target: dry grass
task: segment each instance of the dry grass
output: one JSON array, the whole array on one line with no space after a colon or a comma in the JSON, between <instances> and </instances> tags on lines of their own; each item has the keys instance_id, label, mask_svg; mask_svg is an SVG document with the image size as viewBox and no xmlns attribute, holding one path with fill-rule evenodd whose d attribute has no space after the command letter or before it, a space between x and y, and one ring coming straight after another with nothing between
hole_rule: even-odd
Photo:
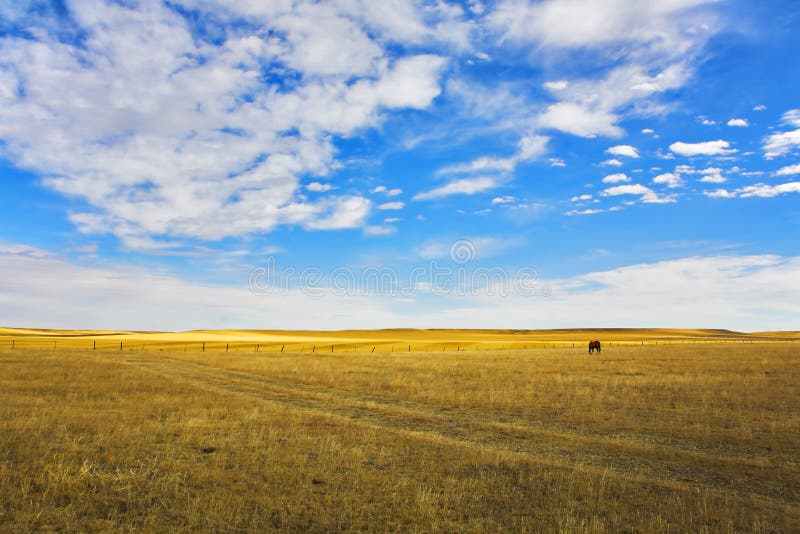
<instances>
[{"instance_id":1,"label":"dry grass","mask_svg":"<svg viewBox=\"0 0 800 534\"><path fill-rule=\"evenodd\" d=\"M139 350L195 352L305 352L312 353L335 352L448 352L480 350L527 350L561 348L587 348L588 340L601 339L608 346L639 346L644 345L769 343L791 341L800 342L800 332L777 332L747 333L709 329L664 329L642 328L537 330L401 329L324 331L230 330L206 330L182 332L141 332L82 330L76 331L40 329L0 328L0 350L14 348L68 350Z\"/></svg>"},{"instance_id":2,"label":"dry grass","mask_svg":"<svg viewBox=\"0 0 800 534\"><path fill-rule=\"evenodd\" d=\"M63 530L349 531L353 530L614 532L795 531L800 521L800 358L797 343L612 347L591 358L581 350L470 352L297 354L14 350L0 352L0 531Z\"/></svg>"}]
</instances>

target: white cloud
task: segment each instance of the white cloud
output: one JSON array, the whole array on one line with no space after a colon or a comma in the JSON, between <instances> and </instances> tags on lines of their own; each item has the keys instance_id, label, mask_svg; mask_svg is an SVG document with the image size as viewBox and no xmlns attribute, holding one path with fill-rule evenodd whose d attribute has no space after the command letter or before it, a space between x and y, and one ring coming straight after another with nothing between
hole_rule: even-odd
<instances>
[{"instance_id":1,"label":"white cloud","mask_svg":"<svg viewBox=\"0 0 800 534\"><path fill-rule=\"evenodd\" d=\"M703 176L699 181L706 183L723 183L728 180L721 174L722 170L721 168L711 167L705 169L699 170L689 165L679 165L675 167L675 174L679 175L686 174L699 174ZM738 170L737 166L730 169L731 172L735 172Z\"/></svg>"},{"instance_id":2,"label":"white cloud","mask_svg":"<svg viewBox=\"0 0 800 534\"><path fill-rule=\"evenodd\" d=\"M404 208L405 204L402 202L389 202L387 203L381 204L377 206L377 209L382 210L400 210Z\"/></svg>"},{"instance_id":3,"label":"white cloud","mask_svg":"<svg viewBox=\"0 0 800 534\"><path fill-rule=\"evenodd\" d=\"M685 156L708 155L723 155L736 152L736 149L729 149L730 143L723 140L712 141L693 143L675 142L669 146L670 150L675 153Z\"/></svg>"},{"instance_id":4,"label":"white cloud","mask_svg":"<svg viewBox=\"0 0 800 534\"><path fill-rule=\"evenodd\" d=\"M615 156L621 156L633 158L639 158L640 156L638 151L635 147L628 145L619 145L608 148L605 152Z\"/></svg>"},{"instance_id":5,"label":"white cloud","mask_svg":"<svg viewBox=\"0 0 800 534\"><path fill-rule=\"evenodd\" d=\"M511 294L506 297L481 293L471 298L436 297L434 310L413 309L402 315L391 299L369 295L340 296L329 290L316 297L295 290L280 296L257 296L245 288L203 284L127 265L99 268L76 265L44 253L32 254L0 254L0 324L45 326L52 328L91 328L151 330L185 330L201 328L260 328L267 317L275 329L302 329L313 323L318 329L388 328L400 325L423 328L527 328L532 321L544 328L568 328L580 323L606 327L645 327L649 326L729 328L744 331L796 329L796 318L800 313L800 258L768 255L694 257L631 265L559 279L537 279L529 283L533 289L551 288L551 297ZM476 240L478 257L485 257L486 248ZM438 259L449 255L449 243L444 243L443 255L434 254ZM417 290L431 290L424 280L416 284Z\"/></svg>"},{"instance_id":6,"label":"white cloud","mask_svg":"<svg viewBox=\"0 0 800 534\"><path fill-rule=\"evenodd\" d=\"M474 236L456 240L431 239L426 241L416 249L417 254L424 259L430 260L451 258L451 255L459 253L453 247L461 247L461 251L469 255L469 261L479 260L497 256L502 254L509 250L522 246L525 242L518 238L503 238L484 236Z\"/></svg>"},{"instance_id":7,"label":"white cloud","mask_svg":"<svg viewBox=\"0 0 800 534\"><path fill-rule=\"evenodd\" d=\"M785 166L776 171L775 174L780 176L785 175L789 175L800 174L800 164L795 164L793 165Z\"/></svg>"},{"instance_id":8,"label":"white cloud","mask_svg":"<svg viewBox=\"0 0 800 534\"><path fill-rule=\"evenodd\" d=\"M332 185L327 183L315 182L310 183L306 185L306 189L310 191L317 192L326 192L336 188Z\"/></svg>"},{"instance_id":9,"label":"white cloud","mask_svg":"<svg viewBox=\"0 0 800 534\"><path fill-rule=\"evenodd\" d=\"M724 189L718 189L714 191L704 191L704 195L715 198L747 198L751 197L770 198L785 194L800 193L800 182L791 182L775 185L771 185L762 183L741 187L733 191L729 191Z\"/></svg>"},{"instance_id":10,"label":"white cloud","mask_svg":"<svg viewBox=\"0 0 800 534\"><path fill-rule=\"evenodd\" d=\"M567 80L560 80L556 81L548 81L543 83L543 86L547 89L553 91L559 91L567 88L569 84Z\"/></svg>"},{"instance_id":11,"label":"white cloud","mask_svg":"<svg viewBox=\"0 0 800 534\"><path fill-rule=\"evenodd\" d=\"M574 202L591 200L594 196L590 194L581 194L583 195L575 196L571 197L570 201Z\"/></svg>"},{"instance_id":12,"label":"white cloud","mask_svg":"<svg viewBox=\"0 0 800 534\"><path fill-rule=\"evenodd\" d=\"M784 194L793 193L800 193L800 182L790 182L788 183L774 185L770 185L761 183L737 189L736 192L739 197L747 198L748 197L754 197L769 198Z\"/></svg>"},{"instance_id":13,"label":"white cloud","mask_svg":"<svg viewBox=\"0 0 800 534\"><path fill-rule=\"evenodd\" d=\"M325 199L313 206L313 211L308 212L308 206L296 205L287 207L291 217L304 227L313 230L335 230L359 227L363 225L371 210L371 203L368 199L358 196L344 196ZM292 208L296 208L295 212Z\"/></svg>"},{"instance_id":14,"label":"white cloud","mask_svg":"<svg viewBox=\"0 0 800 534\"><path fill-rule=\"evenodd\" d=\"M480 157L468 163L450 165L442 168L437 171L437 175L458 174L465 174L484 171L500 171L509 172L513 170L516 164L515 157L504 158Z\"/></svg>"},{"instance_id":15,"label":"white cloud","mask_svg":"<svg viewBox=\"0 0 800 534\"><path fill-rule=\"evenodd\" d=\"M782 117L782 123L799 128L794 130L785 132L778 132L767 137L764 142L765 158L770 159L787 154L792 150L800 147L800 109L794 109L786 112Z\"/></svg>"},{"instance_id":16,"label":"white cloud","mask_svg":"<svg viewBox=\"0 0 800 534\"><path fill-rule=\"evenodd\" d=\"M665 113L667 107L656 102L654 96L683 85L690 76L691 68L682 59L676 60L675 56L651 58L652 64L648 65L641 64L641 56L605 72L600 78L588 78L570 82L569 86L557 94L560 101L550 105L535 120L540 128L552 128L576 135L589 138L600 136L619 137L625 133L618 123L626 116L648 116Z\"/></svg>"},{"instance_id":17,"label":"white cloud","mask_svg":"<svg viewBox=\"0 0 800 534\"><path fill-rule=\"evenodd\" d=\"M622 173L615 173L617 174L606 175L602 180L603 183L612 183L629 182L630 178L626 174Z\"/></svg>"},{"instance_id":18,"label":"white cloud","mask_svg":"<svg viewBox=\"0 0 800 534\"><path fill-rule=\"evenodd\" d=\"M631 194L640 195L651 193L652 190L640 184L630 184L628 185L624 185L608 188L601 192L601 196L614 196Z\"/></svg>"},{"instance_id":19,"label":"white cloud","mask_svg":"<svg viewBox=\"0 0 800 534\"><path fill-rule=\"evenodd\" d=\"M752 109L755 111L763 111L767 109L768 108L764 105L757 105Z\"/></svg>"},{"instance_id":20,"label":"white cloud","mask_svg":"<svg viewBox=\"0 0 800 534\"><path fill-rule=\"evenodd\" d=\"M503 32L504 39L526 44L533 42L548 47L582 48L606 46L623 43L639 43L640 47L667 51L675 53L691 45L688 40L693 37L686 32L686 27L691 27L697 35L704 29L694 24L688 13L689 8L708 4L710 0L665 0L657 2L639 2L635 0L623 0L615 2L598 2L591 0L556 0L548 2L532 2L521 0L504 0L489 16L489 23ZM706 15L706 21L711 22L710 16Z\"/></svg>"},{"instance_id":21,"label":"white cloud","mask_svg":"<svg viewBox=\"0 0 800 534\"><path fill-rule=\"evenodd\" d=\"M397 217L388 217L384 219L384 223L390 224L400 222L404 219Z\"/></svg>"},{"instance_id":22,"label":"white cloud","mask_svg":"<svg viewBox=\"0 0 800 534\"><path fill-rule=\"evenodd\" d=\"M602 213L606 210L600 209L584 209L582 210L571 210L564 213L568 216L585 215L590 215Z\"/></svg>"},{"instance_id":23,"label":"white cloud","mask_svg":"<svg viewBox=\"0 0 800 534\"><path fill-rule=\"evenodd\" d=\"M70 5L70 14L85 36L79 46L61 40L46 15L26 21L37 39L8 36L0 41L0 80L15 91L0 92L0 132L7 156L17 166L45 176L44 185L61 193L82 199L91 208L71 217L81 231L115 233L128 247L135 243L170 244L170 237L213 239L269 231L282 224L316 228L350 227L346 220L363 224L360 210L355 218L330 213L333 205L354 205L351 197L311 204L301 197L300 175L319 179L338 167L333 140L382 123L386 110L427 108L441 92L439 81L446 59L428 54L389 59L386 49L394 38L412 39L415 43L445 39L426 24L449 23L451 31L458 22L438 8L430 11L426 22L415 10L405 11L399 3L377 10L362 2L343 2L339 5L308 3L229 3L224 9L238 12L228 17L212 2L198 5L200 15L219 25L226 37L218 46L196 37L186 19L162 2L133 5L88 0ZM395 20L385 20L388 9Z\"/></svg>"},{"instance_id":24,"label":"white cloud","mask_svg":"<svg viewBox=\"0 0 800 534\"><path fill-rule=\"evenodd\" d=\"M786 132L781 132L768 136L764 144L765 152L765 157L769 159L789 153L794 147L800 147L800 129Z\"/></svg>"},{"instance_id":25,"label":"white cloud","mask_svg":"<svg viewBox=\"0 0 800 534\"><path fill-rule=\"evenodd\" d=\"M614 158L603 161L600 165L605 166L614 166L619 167L623 165L623 162L615 158Z\"/></svg>"},{"instance_id":26,"label":"white cloud","mask_svg":"<svg viewBox=\"0 0 800 534\"><path fill-rule=\"evenodd\" d=\"M653 183L659 184L663 184L670 188L675 188L680 187L684 185L684 183L680 176L674 173L663 173L653 178Z\"/></svg>"},{"instance_id":27,"label":"white cloud","mask_svg":"<svg viewBox=\"0 0 800 534\"><path fill-rule=\"evenodd\" d=\"M784 113L782 117L782 121L786 124L788 124L796 127L800 127L800 109L793 109Z\"/></svg>"},{"instance_id":28,"label":"white cloud","mask_svg":"<svg viewBox=\"0 0 800 534\"><path fill-rule=\"evenodd\" d=\"M431 190L419 193L412 198L415 200L429 200L459 194L471 195L494 188L502 184L497 178L485 176L480 177L460 179L452 181L444 185Z\"/></svg>"},{"instance_id":29,"label":"white cloud","mask_svg":"<svg viewBox=\"0 0 800 534\"><path fill-rule=\"evenodd\" d=\"M604 196L639 195L642 203L672 203L677 201L673 195L661 196L651 189L640 184L626 184L605 189L600 194Z\"/></svg>"},{"instance_id":30,"label":"white cloud","mask_svg":"<svg viewBox=\"0 0 800 534\"><path fill-rule=\"evenodd\" d=\"M504 196L500 197L496 197L492 199L492 204L495 205L502 204L506 204L516 202L516 197L512 196Z\"/></svg>"},{"instance_id":31,"label":"white cloud","mask_svg":"<svg viewBox=\"0 0 800 534\"><path fill-rule=\"evenodd\" d=\"M733 127L747 127L749 126L749 122L745 119L739 118L731 118L727 123L728 126Z\"/></svg>"},{"instance_id":32,"label":"white cloud","mask_svg":"<svg viewBox=\"0 0 800 534\"><path fill-rule=\"evenodd\" d=\"M705 175L698 181L706 183L723 183L728 180L720 173L720 169L707 169L700 174ZM714 171L712 172L705 172L707 171Z\"/></svg>"},{"instance_id":33,"label":"white cloud","mask_svg":"<svg viewBox=\"0 0 800 534\"><path fill-rule=\"evenodd\" d=\"M549 157L548 162L551 167L558 167L562 168L567 166L564 160L559 158L550 158Z\"/></svg>"},{"instance_id":34,"label":"white cloud","mask_svg":"<svg viewBox=\"0 0 800 534\"><path fill-rule=\"evenodd\" d=\"M514 170L519 163L534 160L546 153L549 137L540 135L528 135L523 137L519 140L517 152L512 156L505 158L481 157L465 164L458 164L441 168L436 172L440 175L449 174L458 174L488 171L502 171L509 172Z\"/></svg>"},{"instance_id":35,"label":"white cloud","mask_svg":"<svg viewBox=\"0 0 800 534\"><path fill-rule=\"evenodd\" d=\"M725 189L721 188L711 191L703 191L704 195L711 198L735 198L736 194Z\"/></svg>"},{"instance_id":36,"label":"white cloud","mask_svg":"<svg viewBox=\"0 0 800 534\"><path fill-rule=\"evenodd\" d=\"M641 133L644 134L648 135L653 134L655 133L653 129L647 128L641 130Z\"/></svg>"},{"instance_id":37,"label":"white cloud","mask_svg":"<svg viewBox=\"0 0 800 534\"><path fill-rule=\"evenodd\" d=\"M397 196L403 193L403 190L399 188L390 189L383 185L381 185L372 189L370 192L374 194L382 193L389 197Z\"/></svg>"},{"instance_id":38,"label":"white cloud","mask_svg":"<svg viewBox=\"0 0 800 534\"><path fill-rule=\"evenodd\" d=\"M569 102L561 102L550 105L538 119L538 125L542 128L555 129L578 136L591 138L599 135L613 137L620 137L624 132L620 127L616 126L617 118L612 112L606 110L594 108L577 103Z\"/></svg>"},{"instance_id":39,"label":"white cloud","mask_svg":"<svg viewBox=\"0 0 800 534\"><path fill-rule=\"evenodd\" d=\"M370 237L390 235L396 233L396 228L392 226L383 226L369 225L364 227L363 232L364 235Z\"/></svg>"}]
</instances>

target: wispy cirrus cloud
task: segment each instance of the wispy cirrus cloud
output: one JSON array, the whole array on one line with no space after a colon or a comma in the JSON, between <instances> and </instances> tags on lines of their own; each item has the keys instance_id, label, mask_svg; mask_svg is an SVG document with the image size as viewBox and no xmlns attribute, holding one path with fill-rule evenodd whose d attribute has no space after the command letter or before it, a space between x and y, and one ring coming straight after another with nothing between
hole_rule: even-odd
<instances>
[{"instance_id":1,"label":"wispy cirrus cloud","mask_svg":"<svg viewBox=\"0 0 800 534\"><path fill-rule=\"evenodd\" d=\"M415 200L429 200L447 197L453 195L471 195L492 189L502 185L503 181L495 177L487 176L476 177L453 180L439 187L419 193L412 198Z\"/></svg>"},{"instance_id":2,"label":"wispy cirrus cloud","mask_svg":"<svg viewBox=\"0 0 800 534\"><path fill-rule=\"evenodd\" d=\"M546 153L549 137L541 135L529 135L521 138L518 144L518 149L516 153L511 156L505 158L483 157L478 158L468 163L451 165L442 168L436 173L440 175L495 171L512 172L519 163L532 161L540 157Z\"/></svg>"}]
</instances>

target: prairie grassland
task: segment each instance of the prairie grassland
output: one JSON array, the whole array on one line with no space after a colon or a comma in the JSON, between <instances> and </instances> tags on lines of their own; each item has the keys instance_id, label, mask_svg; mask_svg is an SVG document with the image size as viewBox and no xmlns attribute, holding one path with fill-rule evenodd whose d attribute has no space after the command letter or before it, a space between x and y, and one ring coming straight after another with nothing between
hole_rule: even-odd
<instances>
[{"instance_id":1,"label":"prairie grassland","mask_svg":"<svg viewBox=\"0 0 800 534\"><path fill-rule=\"evenodd\" d=\"M582 350L397 353L225 353L14 350L0 352L0 531L56 530L233 531L449 531L610 532L795 531L800 523L800 356L797 343L617 346L590 357Z\"/></svg>"},{"instance_id":2,"label":"prairie grassland","mask_svg":"<svg viewBox=\"0 0 800 534\"><path fill-rule=\"evenodd\" d=\"M0 327L0 350L14 348L68 350L140 350L196 352L374 352L449 352L465 350L521 350L563 348L586 348L588 340L601 339L607 344L619 346L681 344L800 342L800 332L779 332L747 333L709 329L671 329L637 328L538 330L438 329L406 329L318 331L240 330L202 330L183 332L142 332L87 330L62 330L7 328Z\"/></svg>"}]
</instances>

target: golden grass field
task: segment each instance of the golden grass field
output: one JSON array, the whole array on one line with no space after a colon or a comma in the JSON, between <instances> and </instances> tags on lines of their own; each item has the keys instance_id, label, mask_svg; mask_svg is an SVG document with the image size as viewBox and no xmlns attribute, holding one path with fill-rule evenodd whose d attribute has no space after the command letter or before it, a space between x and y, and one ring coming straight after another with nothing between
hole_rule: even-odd
<instances>
[{"instance_id":1,"label":"golden grass field","mask_svg":"<svg viewBox=\"0 0 800 534\"><path fill-rule=\"evenodd\" d=\"M289 531L654 532L796 532L800 523L800 344L795 333L740 334L698 330L528 331L233 332L153 333L24 331L0 331L0 531L207 531L222 532ZM588 356L584 341L595 338L605 342L602 354ZM315 353L290 351L295 345L329 346ZM206 341L206 353L186 346ZM537 344L537 348L519 349L516 344Z\"/></svg>"},{"instance_id":2,"label":"golden grass field","mask_svg":"<svg viewBox=\"0 0 800 534\"><path fill-rule=\"evenodd\" d=\"M0 350L13 348L88 350L159 350L192 352L217 351L272 352L430 352L469 350L520 350L555 348L583 348L590 340L601 339L609 346L635 345L737 343L760 343L784 341L800 341L800 332L777 332L743 333L726 330L700 329L582 329L547 330L437 330L403 329L327 331L213 330L202 330L183 332L147 332L84 330L59 330L8 328L0 328Z\"/></svg>"}]
</instances>

